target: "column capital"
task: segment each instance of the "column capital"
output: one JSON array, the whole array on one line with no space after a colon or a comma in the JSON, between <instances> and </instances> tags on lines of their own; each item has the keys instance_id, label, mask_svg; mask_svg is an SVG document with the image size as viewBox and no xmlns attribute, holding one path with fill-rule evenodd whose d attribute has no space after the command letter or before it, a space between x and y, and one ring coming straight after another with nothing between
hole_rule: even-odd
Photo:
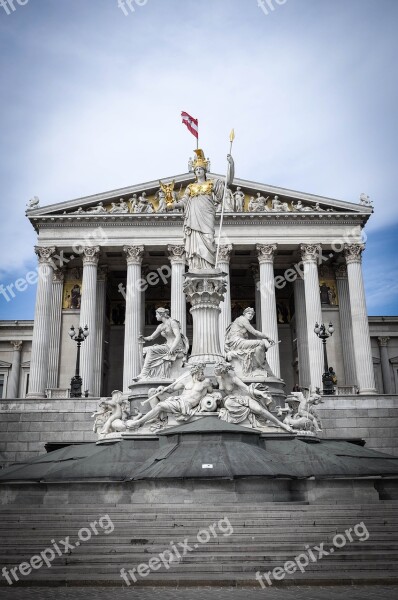
<instances>
[{"instance_id":1,"label":"column capital","mask_svg":"<svg viewBox=\"0 0 398 600\"><path fill-rule=\"evenodd\" d=\"M141 265L144 253L144 245L135 245L133 246L124 246L122 250L126 253L127 265Z\"/></svg>"},{"instance_id":2,"label":"column capital","mask_svg":"<svg viewBox=\"0 0 398 600\"><path fill-rule=\"evenodd\" d=\"M365 248L365 244L344 244L344 254L347 264L356 263L361 263L362 252L363 252Z\"/></svg>"},{"instance_id":3,"label":"column capital","mask_svg":"<svg viewBox=\"0 0 398 600\"><path fill-rule=\"evenodd\" d=\"M23 341L11 341L10 343L13 347L14 351L19 352L21 352L23 344Z\"/></svg>"},{"instance_id":4,"label":"column capital","mask_svg":"<svg viewBox=\"0 0 398 600\"><path fill-rule=\"evenodd\" d=\"M301 244L300 247L301 256L303 261L309 263L318 263L318 256L322 250L321 244Z\"/></svg>"},{"instance_id":5,"label":"column capital","mask_svg":"<svg viewBox=\"0 0 398 600\"><path fill-rule=\"evenodd\" d=\"M390 337L378 337L377 339L380 347L387 347L390 339Z\"/></svg>"},{"instance_id":6,"label":"column capital","mask_svg":"<svg viewBox=\"0 0 398 600\"><path fill-rule=\"evenodd\" d=\"M56 283L63 283L65 278L65 273L63 269L62 268L58 268L54 270L53 275L53 282Z\"/></svg>"},{"instance_id":7,"label":"column capital","mask_svg":"<svg viewBox=\"0 0 398 600\"><path fill-rule=\"evenodd\" d=\"M258 255L258 259L260 264L267 263L273 263L275 254L277 249L277 244L270 244L266 245L260 244L256 244L256 248Z\"/></svg>"},{"instance_id":8,"label":"column capital","mask_svg":"<svg viewBox=\"0 0 398 600\"><path fill-rule=\"evenodd\" d=\"M48 247L34 246L34 250L38 257L38 260L39 264L50 264L53 266L52 256L56 251L56 246Z\"/></svg>"},{"instance_id":9,"label":"column capital","mask_svg":"<svg viewBox=\"0 0 398 600\"><path fill-rule=\"evenodd\" d=\"M347 268L346 264L339 264L341 265L337 265L335 269L335 273L336 279L343 279L347 278Z\"/></svg>"},{"instance_id":10,"label":"column capital","mask_svg":"<svg viewBox=\"0 0 398 600\"><path fill-rule=\"evenodd\" d=\"M219 262L229 263L231 254L233 249L233 245L231 244L227 244L223 245L220 245L219 248L219 255L218 253L219 258Z\"/></svg>"},{"instance_id":11,"label":"column capital","mask_svg":"<svg viewBox=\"0 0 398 600\"><path fill-rule=\"evenodd\" d=\"M167 247L169 254L169 259L172 264L185 264L186 259L185 254L185 249L184 245L175 244L171 244Z\"/></svg>"},{"instance_id":12,"label":"column capital","mask_svg":"<svg viewBox=\"0 0 398 600\"><path fill-rule=\"evenodd\" d=\"M82 248L82 258L83 264L84 266L89 265L97 266L98 264L100 251L100 247L98 246L88 246Z\"/></svg>"}]
</instances>

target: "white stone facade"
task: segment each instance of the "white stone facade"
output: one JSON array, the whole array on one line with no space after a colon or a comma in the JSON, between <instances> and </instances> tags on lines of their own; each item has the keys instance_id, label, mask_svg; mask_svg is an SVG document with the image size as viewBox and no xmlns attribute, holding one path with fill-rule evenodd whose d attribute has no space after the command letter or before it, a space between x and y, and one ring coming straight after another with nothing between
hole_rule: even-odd
<instances>
[{"instance_id":1,"label":"white stone facade","mask_svg":"<svg viewBox=\"0 0 398 600\"><path fill-rule=\"evenodd\" d=\"M169 308L171 316L179 321L192 344L192 317L183 292L183 277L186 269L183 243L182 214L157 212L158 181L28 211L28 216L38 234L37 252L43 274L39 281L33 335L27 342L11 337L12 325L5 329L10 340L0 340L0 367L4 372L3 397L26 396L22 376L31 342L33 347L28 398L42 398L68 390L75 366L76 344L67 336L70 326L88 325L90 333L82 348L81 369L83 388L92 397L110 394L113 389L126 390L142 367L142 348L138 336L153 333L155 308L162 306ZM394 355L398 333L380 326L376 344L370 341L361 267L362 240L361 231L373 208L236 179L231 187L234 192L238 186L245 192L244 212L225 213L219 266L227 275L227 292L221 306L220 327L221 353L223 331L248 305L256 309L256 327L278 342L267 354L273 373L283 378L289 391L295 383L305 387L320 387L323 369L322 346L313 330L316 322L333 323L336 332L327 343L328 361L336 373L339 387L353 390L357 388L360 394L397 393L398 377ZM144 191L151 210L119 213L109 212L110 205L123 198L126 207L135 195L142 197ZM249 212L250 199L260 193L266 200L262 211ZM173 177L179 190L193 181L191 173ZM271 197L277 195L286 208L281 212L274 210ZM296 209L299 200L307 210ZM371 336L374 323L370 320Z\"/></svg>"}]
</instances>

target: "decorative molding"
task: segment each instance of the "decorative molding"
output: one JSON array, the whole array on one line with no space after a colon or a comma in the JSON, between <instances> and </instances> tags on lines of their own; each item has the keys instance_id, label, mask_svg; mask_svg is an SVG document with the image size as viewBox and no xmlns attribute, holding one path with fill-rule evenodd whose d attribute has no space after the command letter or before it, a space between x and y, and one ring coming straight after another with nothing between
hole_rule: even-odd
<instances>
[{"instance_id":1,"label":"decorative molding","mask_svg":"<svg viewBox=\"0 0 398 600\"><path fill-rule=\"evenodd\" d=\"M38 257L38 260L39 264L47 264L53 266L52 256L56 251L56 247L54 246L46 247L36 246L35 245L34 250Z\"/></svg>"},{"instance_id":2,"label":"decorative molding","mask_svg":"<svg viewBox=\"0 0 398 600\"><path fill-rule=\"evenodd\" d=\"M219 247L219 251L218 255L219 259L219 262L228 263L230 262L230 257L233 249L233 245L231 244L226 244L224 245L220 245Z\"/></svg>"},{"instance_id":3,"label":"decorative molding","mask_svg":"<svg viewBox=\"0 0 398 600\"><path fill-rule=\"evenodd\" d=\"M169 254L169 259L171 263L180 264L185 264L186 257L185 256L185 249L184 245L172 244L171 244L167 246L167 247Z\"/></svg>"},{"instance_id":4,"label":"decorative molding","mask_svg":"<svg viewBox=\"0 0 398 600\"><path fill-rule=\"evenodd\" d=\"M102 282L106 281L107 276L108 272L108 266L106 265L101 265L98 267L97 274L97 281Z\"/></svg>"},{"instance_id":5,"label":"decorative molding","mask_svg":"<svg viewBox=\"0 0 398 600\"><path fill-rule=\"evenodd\" d=\"M100 247L98 246L88 246L82 248L82 257L83 265L85 266L89 265L93 266L97 266L99 261Z\"/></svg>"},{"instance_id":6,"label":"decorative molding","mask_svg":"<svg viewBox=\"0 0 398 600\"><path fill-rule=\"evenodd\" d=\"M23 345L23 341L11 341L10 343L13 347L15 352L21 352L22 350Z\"/></svg>"},{"instance_id":7,"label":"decorative molding","mask_svg":"<svg viewBox=\"0 0 398 600\"><path fill-rule=\"evenodd\" d=\"M300 249L303 262L314 263L318 263L318 257L322 249L321 244L301 244Z\"/></svg>"},{"instance_id":8,"label":"decorative molding","mask_svg":"<svg viewBox=\"0 0 398 600\"><path fill-rule=\"evenodd\" d=\"M382 336L377 338L379 346L382 347L387 347L390 339L390 337L384 337Z\"/></svg>"},{"instance_id":9,"label":"decorative molding","mask_svg":"<svg viewBox=\"0 0 398 600\"><path fill-rule=\"evenodd\" d=\"M357 244L344 244L344 254L347 264L356 263L361 263L362 257L362 253L365 248L365 244Z\"/></svg>"},{"instance_id":10,"label":"decorative molding","mask_svg":"<svg viewBox=\"0 0 398 600\"><path fill-rule=\"evenodd\" d=\"M136 245L134 246L124 246L122 250L126 253L127 265L141 265L145 249L143 245Z\"/></svg>"},{"instance_id":11,"label":"decorative molding","mask_svg":"<svg viewBox=\"0 0 398 600\"><path fill-rule=\"evenodd\" d=\"M269 263L273 264L274 259L277 248L277 244L256 244L256 250L258 254L258 259L260 264Z\"/></svg>"}]
</instances>

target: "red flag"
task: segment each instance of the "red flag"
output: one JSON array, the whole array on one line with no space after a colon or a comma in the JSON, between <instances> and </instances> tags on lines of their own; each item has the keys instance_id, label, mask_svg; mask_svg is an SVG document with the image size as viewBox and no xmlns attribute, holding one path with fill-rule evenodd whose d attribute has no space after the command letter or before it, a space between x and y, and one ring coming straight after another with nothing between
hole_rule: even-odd
<instances>
[{"instance_id":1,"label":"red flag","mask_svg":"<svg viewBox=\"0 0 398 600\"><path fill-rule=\"evenodd\" d=\"M186 126L191 133L198 139L198 119L196 119L191 116L187 113L187 112L183 111L181 113L182 121Z\"/></svg>"}]
</instances>

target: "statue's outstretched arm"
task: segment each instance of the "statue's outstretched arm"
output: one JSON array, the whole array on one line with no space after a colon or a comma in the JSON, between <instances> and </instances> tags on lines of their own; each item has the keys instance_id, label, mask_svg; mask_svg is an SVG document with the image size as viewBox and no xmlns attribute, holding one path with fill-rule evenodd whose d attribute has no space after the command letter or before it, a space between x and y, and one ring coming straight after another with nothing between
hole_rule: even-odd
<instances>
[{"instance_id":1,"label":"statue's outstretched arm","mask_svg":"<svg viewBox=\"0 0 398 600\"><path fill-rule=\"evenodd\" d=\"M151 341L157 338L161 333L161 325L159 325L156 329L150 336L144 337L144 340L147 341Z\"/></svg>"},{"instance_id":2,"label":"statue's outstretched arm","mask_svg":"<svg viewBox=\"0 0 398 600\"><path fill-rule=\"evenodd\" d=\"M170 348L170 353L172 354L181 342L181 331L180 326L177 321L173 320L171 323L171 327L173 332L175 336L175 338Z\"/></svg>"}]
</instances>

